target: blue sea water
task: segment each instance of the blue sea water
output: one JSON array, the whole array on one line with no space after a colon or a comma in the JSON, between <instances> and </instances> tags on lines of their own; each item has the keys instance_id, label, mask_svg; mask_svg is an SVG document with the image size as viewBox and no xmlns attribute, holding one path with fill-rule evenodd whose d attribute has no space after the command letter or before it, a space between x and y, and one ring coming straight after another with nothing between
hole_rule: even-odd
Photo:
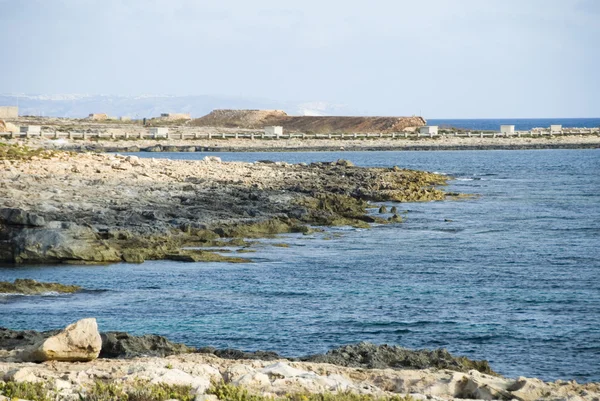
<instances>
[{"instance_id":1,"label":"blue sea water","mask_svg":"<svg viewBox=\"0 0 600 401\"><path fill-rule=\"evenodd\" d=\"M515 125L515 130L530 130L534 128L548 128L552 125L561 125L565 128L596 128L600 127L600 118L545 118L543 119L427 119L428 125L437 125L441 127L448 127L475 130L486 130L499 131L501 125Z\"/></svg>"},{"instance_id":2,"label":"blue sea water","mask_svg":"<svg viewBox=\"0 0 600 401\"><path fill-rule=\"evenodd\" d=\"M455 177L447 190L480 195L470 200L399 204L405 223L362 229L336 228L309 236L285 235L255 247L254 264L182 263L156 260L139 265L0 267L0 280L23 278L78 284L92 291L72 295L0 297L0 327L41 330L61 327L81 317L96 316L101 329L161 334L190 345L272 350L293 356L322 352L340 345L362 341L402 345L411 348L444 347L454 353L477 359L488 359L494 369L507 376L532 376L547 379L600 380L600 149L586 150L266 153L215 153L224 160L254 161L264 159L304 162L335 160L342 157L362 166L394 166L441 172ZM142 154L139 156L197 159L208 155L200 153ZM289 249L270 246L272 242L287 242Z\"/></svg>"}]
</instances>

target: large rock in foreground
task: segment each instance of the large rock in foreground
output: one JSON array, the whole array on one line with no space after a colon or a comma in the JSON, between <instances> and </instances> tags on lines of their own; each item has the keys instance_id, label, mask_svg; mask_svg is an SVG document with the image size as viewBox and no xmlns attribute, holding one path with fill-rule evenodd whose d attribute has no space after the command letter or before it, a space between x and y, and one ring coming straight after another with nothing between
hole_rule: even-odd
<instances>
[{"instance_id":1,"label":"large rock in foreground","mask_svg":"<svg viewBox=\"0 0 600 401\"><path fill-rule=\"evenodd\" d=\"M24 351L23 359L30 362L57 361L66 361L70 362L85 361L90 361L98 358L102 345L102 341L95 318L88 318L76 322L68 326L62 331L55 335L36 343L33 347Z\"/></svg>"}]
</instances>

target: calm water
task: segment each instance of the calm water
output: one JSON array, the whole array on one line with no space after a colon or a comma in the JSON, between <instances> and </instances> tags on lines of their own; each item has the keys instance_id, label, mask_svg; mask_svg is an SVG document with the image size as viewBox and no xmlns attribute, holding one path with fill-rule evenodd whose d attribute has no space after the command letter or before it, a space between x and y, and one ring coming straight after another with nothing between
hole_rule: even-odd
<instances>
[{"instance_id":1,"label":"calm water","mask_svg":"<svg viewBox=\"0 0 600 401\"><path fill-rule=\"evenodd\" d=\"M124 330L136 333L159 333L195 346L211 345L249 350L266 349L293 356L321 352L339 345L366 340L415 348L447 347L451 352L490 360L493 368L508 376L524 375L552 379L600 380L600 150L539 150L533 151L282 153L218 153L224 160L286 160L291 162L344 159L366 166L398 166L446 173L457 177L448 190L480 194L479 199L399 205L406 214L406 223L375 227L369 230L339 229L311 236L289 235L275 241L290 243L290 248L259 246L251 264L191 264L163 261L95 267L48 267L0 268L0 279L31 278L80 284L93 291L68 296L0 297L0 327L42 329L57 328L82 317L97 316L101 330ZM175 154L141 154L154 157L202 158L205 154L179 153Z\"/></svg>"},{"instance_id":2,"label":"calm water","mask_svg":"<svg viewBox=\"0 0 600 401\"><path fill-rule=\"evenodd\" d=\"M567 127L587 128L600 127L600 118L547 118L545 119L427 119L428 125L437 125L441 127L450 127L477 130L494 130L499 131L501 125L515 125L515 130L530 130L533 128L548 128L552 125L558 124Z\"/></svg>"}]
</instances>

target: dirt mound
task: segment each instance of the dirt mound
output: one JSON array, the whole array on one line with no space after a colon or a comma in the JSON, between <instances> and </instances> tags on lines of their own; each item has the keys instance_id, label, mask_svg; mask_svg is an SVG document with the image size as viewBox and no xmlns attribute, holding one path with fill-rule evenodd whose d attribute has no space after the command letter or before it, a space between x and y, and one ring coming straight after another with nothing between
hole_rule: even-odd
<instances>
[{"instance_id":1,"label":"dirt mound","mask_svg":"<svg viewBox=\"0 0 600 401\"><path fill-rule=\"evenodd\" d=\"M216 127L261 129L267 125L277 125L277 121L279 121L283 118L287 117L286 113L280 110L243 110L219 109L213 111L207 115L192 121L191 125L196 126L207 126Z\"/></svg>"},{"instance_id":2,"label":"dirt mound","mask_svg":"<svg viewBox=\"0 0 600 401\"><path fill-rule=\"evenodd\" d=\"M285 130L309 133L374 133L401 132L408 128L424 126L427 122L421 117L354 117L344 116L340 117L336 116L300 116L296 117L288 117L279 124L283 126Z\"/></svg>"},{"instance_id":3,"label":"dirt mound","mask_svg":"<svg viewBox=\"0 0 600 401\"><path fill-rule=\"evenodd\" d=\"M424 126L427 122L421 117L382 117L338 116L288 116L285 112L278 110L214 110L209 114L193 121L191 125L195 126L258 129L271 125L281 126L286 130L292 132L317 133L359 133L400 132L410 128Z\"/></svg>"}]
</instances>

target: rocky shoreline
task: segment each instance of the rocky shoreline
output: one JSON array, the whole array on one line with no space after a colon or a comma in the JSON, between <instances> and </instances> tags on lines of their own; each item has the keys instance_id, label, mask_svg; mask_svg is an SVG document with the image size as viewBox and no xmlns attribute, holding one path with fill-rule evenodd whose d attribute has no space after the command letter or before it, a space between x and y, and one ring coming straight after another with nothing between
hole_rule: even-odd
<instances>
[{"instance_id":1,"label":"rocky shoreline","mask_svg":"<svg viewBox=\"0 0 600 401\"><path fill-rule=\"evenodd\" d=\"M146 159L129 156L51 151L4 145L0 150L0 160L4 167L0 172L0 188L5 195L0 201L0 262L22 264L45 263L91 263L140 262L153 259L169 259L181 261L249 262L247 258L215 252L215 247L233 246L243 253L252 243L249 239L285 233L309 233L322 227L346 225L367 228L373 223L387 224L402 221L400 214L373 215L374 202L410 202L439 200L460 196L437 189L450 178L437 174L392 168L360 168L344 160L332 163L292 164L267 162L249 163L222 163L218 158L208 157L201 161L185 161Z\"/></svg>"},{"instance_id":2,"label":"rocky shoreline","mask_svg":"<svg viewBox=\"0 0 600 401\"><path fill-rule=\"evenodd\" d=\"M93 140L61 139L57 140L36 138L22 139L8 139L5 143L18 144L47 149L57 149L80 152L249 152L303 152L326 151L399 151L472 150L516 150L539 149L600 149L600 136L596 134L582 134L580 135L524 137L457 137L449 135L430 138L379 138L375 137L367 139L282 139L278 140L257 138L253 139L188 139L184 140L174 139L149 139L113 140L109 139Z\"/></svg>"},{"instance_id":3,"label":"rocky shoreline","mask_svg":"<svg viewBox=\"0 0 600 401\"><path fill-rule=\"evenodd\" d=\"M463 357L454 357L444 350L421 350L413 351L398 347L365 343L344 346L322 354L296 358L286 358L271 352L246 352L234 350L196 349L172 343L163 337L151 335L137 336L116 332L98 333L95 319L84 319L61 330L47 332L0 330L0 400L28 397L32 400L113 400L117 399L225 401L235 400L266 401L274 398L298 401L318 400L361 401L390 400L398 401L467 399L500 400L597 401L600 394L600 383L581 384L562 381L547 383L540 380L521 377L515 379L502 377L492 371L486 361L473 361ZM145 399L132 395L144 392ZM26 362L33 359L44 363Z\"/></svg>"}]
</instances>

